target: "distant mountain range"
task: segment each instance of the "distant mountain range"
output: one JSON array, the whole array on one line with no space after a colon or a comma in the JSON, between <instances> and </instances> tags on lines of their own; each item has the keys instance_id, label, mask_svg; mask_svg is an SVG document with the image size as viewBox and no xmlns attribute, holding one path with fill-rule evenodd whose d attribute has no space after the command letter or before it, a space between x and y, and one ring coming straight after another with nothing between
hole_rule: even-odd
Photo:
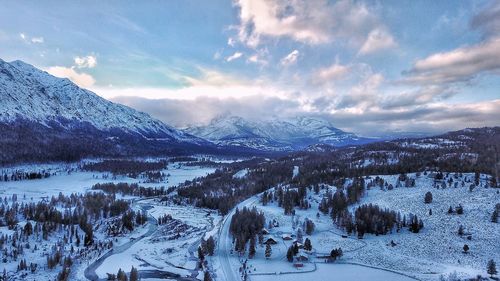
<instances>
[{"instance_id":1,"label":"distant mountain range","mask_svg":"<svg viewBox=\"0 0 500 281\"><path fill-rule=\"evenodd\" d=\"M319 144L325 144L333 146L343 146L367 143L379 140L378 138L370 138L360 137L352 133L345 132L335 127L325 119L317 117L300 116L283 120L276 119L264 121L252 121L236 116L224 116L215 119L205 126L190 127L184 130L187 133L210 141L219 145L244 147L267 151L291 151L304 149L312 145Z\"/></svg>"}]
</instances>

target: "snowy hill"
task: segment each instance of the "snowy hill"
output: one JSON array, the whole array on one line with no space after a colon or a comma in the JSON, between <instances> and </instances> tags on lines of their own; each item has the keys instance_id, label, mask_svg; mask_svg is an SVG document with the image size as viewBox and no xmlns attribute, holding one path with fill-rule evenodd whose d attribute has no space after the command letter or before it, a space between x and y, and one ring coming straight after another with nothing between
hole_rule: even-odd
<instances>
[{"instance_id":1,"label":"snowy hill","mask_svg":"<svg viewBox=\"0 0 500 281\"><path fill-rule=\"evenodd\" d=\"M251 121L235 116L226 116L212 120L211 123L205 126L191 127L186 129L185 132L208 140L221 145L228 145L246 147L262 150L271 151L289 151L302 149L314 144L326 144L336 146L345 146L345 145L366 143L375 140L359 137L354 134L345 132L334 127L331 123L324 119L316 117L299 116L294 118L283 120L274 119L267 121Z\"/></svg>"},{"instance_id":2,"label":"snowy hill","mask_svg":"<svg viewBox=\"0 0 500 281\"><path fill-rule=\"evenodd\" d=\"M155 153L179 153L184 150L213 148L213 144L171 127L151 117L147 114L102 98L90 91L80 88L69 80L55 77L22 61L6 62L0 59L0 129L4 132L0 138L0 162L40 160L68 160L88 156L115 155L139 155Z\"/></svg>"}]
</instances>

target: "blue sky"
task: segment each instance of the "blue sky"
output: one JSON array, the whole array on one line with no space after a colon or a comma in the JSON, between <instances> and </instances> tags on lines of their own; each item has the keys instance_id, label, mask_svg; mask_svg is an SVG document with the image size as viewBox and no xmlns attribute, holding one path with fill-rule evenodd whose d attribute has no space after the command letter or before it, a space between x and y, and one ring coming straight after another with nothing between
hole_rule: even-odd
<instances>
[{"instance_id":1,"label":"blue sky","mask_svg":"<svg viewBox=\"0 0 500 281\"><path fill-rule=\"evenodd\" d=\"M106 98L137 108L175 126L209 122L213 117L228 113L254 119L278 117L284 118L301 114L321 115L330 120L339 128L367 135L377 134L384 131L422 131L437 132L476 126L497 125L500 118L500 5L498 1L365 1L282 0L182 1L2 1L0 11L0 58L8 61L21 59L60 77L66 77Z\"/></svg>"}]
</instances>

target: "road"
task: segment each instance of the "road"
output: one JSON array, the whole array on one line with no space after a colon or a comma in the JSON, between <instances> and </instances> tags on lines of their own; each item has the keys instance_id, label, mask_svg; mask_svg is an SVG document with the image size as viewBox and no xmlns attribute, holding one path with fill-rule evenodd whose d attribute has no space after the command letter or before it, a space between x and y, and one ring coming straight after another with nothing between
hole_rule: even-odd
<instances>
[{"instance_id":1,"label":"road","mask_svg":"<svg viewBox=\"0 0 500 281\"><path fill-rule=\"evenodd\" d=\"M218 278L219 280L232 281L242 281L238 268L231 266L231 260L237 259L237 257L230 254L232 249L232 239L230 233L229 233L231 217L233 216L237 208L241 209L249 206L259 200L259 194L244 201L239 204L228 213L224 219L221 226L219 230L219 234L217 256L219 259L224 278Z\"/></svg>"}]
</instances>

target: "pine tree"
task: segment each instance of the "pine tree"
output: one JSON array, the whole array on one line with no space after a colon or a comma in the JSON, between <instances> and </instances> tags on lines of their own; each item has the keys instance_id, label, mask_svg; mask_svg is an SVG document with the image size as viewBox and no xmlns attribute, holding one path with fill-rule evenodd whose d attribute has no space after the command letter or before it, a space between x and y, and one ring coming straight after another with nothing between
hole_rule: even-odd
<instances>
[{"instance_id":1,"label":"pine tree","mask_svg":"<svg viewBox=\"0 0 500 281\"><path fill-rule=\"evenodd\" d=\"M432 203L433 199L432 193L430 191L426 193L424 198L424 202L427 204Z\"/></svg>"},{"instance_id":2,"label":"pine tree","mask_svg":"<svg viewBox=\"0 0 500 281\"><path fill-rule=\"evenodd\" d=\"M139 280L139 276L138 271L135 267L132 266L130 274L130 281L137 281Z\"/></svg>"},{"instance_id":3,"label":"pine tree","mask_svg":"<svg viewBox=\"0 0 500 281\"><path fill-rule=\"evenodd\" d=\"M306 238L304 244L304 250L309 251L311 251L312 250L312 246L311 242L309 238Z\"/></svg>"},{"instance_id":4,"label":"pine tree","mask_svg":"<svg viewBox=\"0 0 500 281\"><path fill-rule=\"evenodd\" d=\"M495 209L492 214L491 218L491 222L496 223L498 223L498 213L499 213L497 209Z\"/></svg>"},{"instance_id":5,"label":"pine tree","mask_svg":"<svg viewBox=\"0 0 500 281\"><path fill-rule=\"evenodd\" d=\"M202 280L207 281L212 281L212 279L210 273L207 271L205 271L204 274L204 279Z\"/></svg>"},{"instance_id":6,"label":"pine tree","mask_svg":"<svg viewBox=\"0 0 500 281\"><path fill-rule=\"evenodd\" d=\"M201 262L202 261L203 261L205 257L203 251L203 250L200 245L198 248L198 256Z\"/></svg>"},{"instance_id":7,"label":"pine tree","mask_svg":"<svg viewBox=\"0 0 500 281\"><path fill-rule=\"evenodd\" d=\"M250 259L254 257L256 252L255 245L256 247L256 242L255 237L253 237L250 239L249 252L249 257Z\"/></svg>"},{"instance_id":8,"label":"pine tree","mask_svg":"<svg viewBox=\"0 0 500 281\"><path fill-rule=\"evenodd\" d=\"M469 250L470 249L468 245L466 244L464 244L463 249L464 253L467 253Z\"/></svg>"},{"instance_id":9,"label":"pine tree","mask_svg":"<svg viewBox=\"0 0 500 281\"><path fill-rule=\"evenodd\" d=\"M290 246L287 251L287 252L286 256L288 261L291 262L293 262L294 252L293 246Z\"/></svg>"},{"instance_id":10,"label":"pine tree","mask_svg":"<svg viewBox=\"0 0 500 281\"><path fill-rule=\"evenodd\" d=\"M488 261L487 268L487 273L490 274L491 278L498 273L496 268L496 264L493 259L492 259Z\"/></svg>"},{"instance_id":11,"label":"pine tree","mask_svg":"<svg viewBox=\"0 0 500 281\"><path fill-rule=\"evenodd\" d=\"M458 231L458 235L462 236L464 233L464 229L462 225L460 225Z\"/></svg>"},{"instance_id":12,"label":"pine tree","mask_svg":"<svg viewBox=\"0 0 500 281\"><path fill-rule=\"evenodd\" d=\"M128 279L126 273L120 268L116 276L117 278L117 280L122 281L127 281Z\"/></svg>"},{"instance_id":13,"label":"pine tree","mask_svg":"<svg viewBox=\"0 0 500 281\"><path fill-rule=\"evenodd\" d=\"M271 257L272 251L271 245L268 243L267 245L266 243L265 255L266 259L269 259Z\"/></svg>"},{"instance_id":14,"label":"pine tree","mask_svg":"<svg viewBox=\"0 0 500 281\"><path fill-rule=\"evenodd\" d=\"M213 237L211 235L206 242L207 251L208 255L213 256L215 249L215 241Z\"/></svg>"}]
</instances>

